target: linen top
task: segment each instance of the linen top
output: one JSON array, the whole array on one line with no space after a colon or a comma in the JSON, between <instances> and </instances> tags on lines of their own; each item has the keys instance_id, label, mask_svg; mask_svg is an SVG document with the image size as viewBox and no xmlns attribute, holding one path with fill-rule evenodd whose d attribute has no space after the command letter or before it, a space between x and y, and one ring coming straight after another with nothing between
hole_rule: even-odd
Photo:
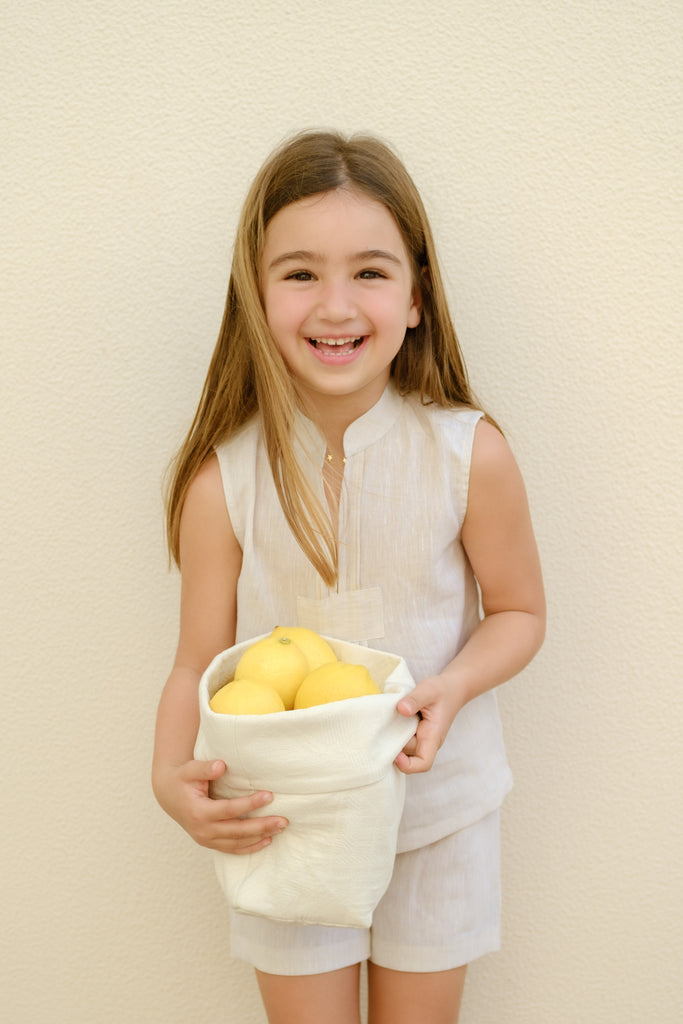
<instances>
[{"instance_id":1,"label":"linen top","mask_svg":"<svg viewBox=\"0 0 683 1024\"><path fill-rule=\"evenodd\" d=\"M445 409L434 404L423 405L417 396L400 397L391 382L373 407L348 427L344 437L345 464L338 523L339 575L337 587L328 589L304 554L288 526L277 495L257 414L216 450L231 524L244 556L237 589L237 642L272 631L275 625L306 626L322 634L402 655L416 682L442 671L462 647L481 618L478 588L460 538L466 509L473 438L481 412L465 408ZM421 847L481 819L499 806L512 784L494 690L470 700L458 714L429 772L407 776L406 799L398 840L398 851ZM324 437L302 414L297 419L297 455L325 508L322 474L326 448Z\"/></svg>"}]
</instances>

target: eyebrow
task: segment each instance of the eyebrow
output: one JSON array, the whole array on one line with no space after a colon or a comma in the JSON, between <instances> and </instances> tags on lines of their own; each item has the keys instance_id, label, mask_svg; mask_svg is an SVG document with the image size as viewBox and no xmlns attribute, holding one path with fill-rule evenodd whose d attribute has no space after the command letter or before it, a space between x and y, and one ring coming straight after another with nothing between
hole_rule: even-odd
<instances>
[{"instance_id":1,"label":"eyebrow","mask_svg":"<svg viewBox=\"0 0 683 1024\"><path fill-rule=\"evenodd\" d=\"M326 261L325 255L308 250L295 250L297 251L286 252L274 258L267 268L271 270L287 262L322 263ZM368 249L352 255L350 262L363 262L369 260L384 260L400 266L402 262L399 257L389 251L380 249Z\"/></svg>"}]
</instances>

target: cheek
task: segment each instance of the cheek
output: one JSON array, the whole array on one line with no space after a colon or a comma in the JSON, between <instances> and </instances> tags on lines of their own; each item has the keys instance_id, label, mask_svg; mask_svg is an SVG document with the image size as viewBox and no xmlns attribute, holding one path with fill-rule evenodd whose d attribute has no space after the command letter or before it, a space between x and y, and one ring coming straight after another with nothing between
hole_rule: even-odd
<instances>
[{"instance_id":1,"label":"cheek","mask_svg":"<svg viewBox=\"0 0 683 1024\"><path fill-rule=\"evenodd\" d=\"M381 307L377 309L377 317L384 323L397 329L416 326L419 319L419 315L410 297L406 296L405 291L401 290L386 298Z\"/></svg>"},{"instance_id":2,"label":"cheek","mask_svg":"<svg viewBox=\"0 0 683 1024\"><path fill-rule=\"evenodd\" d=\"M289 292L285 294L279 293L276 288L264 296L264 309L269 327L274 331L294 328L301 320L304 314L301 298Z\"/></svg>"},{"instance_id":3,"label":"cheek","mask_svg":"<svg viewBox=\"0 0 683 1024\"><path fill-rule=\"evenodd\" d=\"M281 300L276 294L266 292L264 296L264 311L268 325L272 332L276 334L281 331L283 326L286 322L286 308Z\"/></svg>"}]
</instances>

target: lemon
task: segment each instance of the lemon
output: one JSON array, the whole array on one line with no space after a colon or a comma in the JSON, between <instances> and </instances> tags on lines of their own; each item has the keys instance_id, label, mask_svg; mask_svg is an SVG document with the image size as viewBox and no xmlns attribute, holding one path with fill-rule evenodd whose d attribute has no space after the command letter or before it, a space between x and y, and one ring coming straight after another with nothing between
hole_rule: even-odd
<instances>
[{"instance_id":1,"label":"lemon","mask_svg":"<svg viewBox=\"0 0 683 1024\"><path fill-rule=\"evenodd\" d=\"M350 698L381 693L371 677L369 672L365 666L336 661L322 666L307 675L297 691L294 703L294 709L302 709L322 704Z\"/></svg>"},{"instance_id":2,"label":"lemon","mask_svg":"<svg viewBox=\"0 0 683 1024\"><path fill-rule=\"evenodd\" d=\"M313 630L303 627L288 627L276 626L272 633L271 637L287 637L292 640L305 656L308 664L309 673L321 665L337 661L337 657L329 644Z\"/></svg>"},{"instance_id":3,"label":"lemon","mask_svg":"<svg viewBox=\"0 0 683 1024\"><path fill-rule=\"evenodd\" d=\"M269 685L279 693L286 709L292 708L296 691L308 672L308 664L304 654L289 637L275 637L271 635L256 642L246 649L237 663L234 675L235 680L246 678Z\"/></svg>"},{"instance_id":4,"label":"lemon","mask_svg":"<svg viewBox=\"0 0 683 1024\"><path fill-rule=\"evenodd\" d=\"M264 714L286 710L279 694L272 687L257 681L244 678L227 683L219 689L209 701L211 709L215 712L225 714Z\"/></svg>"}]
</instances>

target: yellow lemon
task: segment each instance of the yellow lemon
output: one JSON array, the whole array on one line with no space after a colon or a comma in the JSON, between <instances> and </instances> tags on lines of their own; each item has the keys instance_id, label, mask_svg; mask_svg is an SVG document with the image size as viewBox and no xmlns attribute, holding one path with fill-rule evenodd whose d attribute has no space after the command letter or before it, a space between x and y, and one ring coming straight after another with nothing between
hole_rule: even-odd
<instances>
[{"instance_id":1,"label":"yellow lemon","mask_svg":"<svg viewBox=\"0 0 683 1024\"><path fill-rule=\"evenodd\" d=\"M245 678L267 684L278 692L286 709L291 709L296 691L308 672L308 664L304 654L289 637L276 637L270 636L256 642L246 649L237 663L234 676L235 680Z\"/></svg>"},{"instance_id":2,"label":"yellow lemon","mask_svg":"<svg viewBox=\"0 0 683 1024\"><path fill-rule=\"evenodd\" d=\"M289 637L303 653L308 663L308 671L310 672L322 665L336 661L337 657L329 644L313 630L303 627L288 627L276 626L272 633L272 637Z\"/></svg>"},{"instance_id":3,"label":"yellow lemon","mask_svg":"<svg viewBox=\"0 0 683 1024\"><path fill-rule=\"evenodd\" d=\"M285 710L284 704L279 694L272 687L257 681L244 678L227 683L219 689L209 701L210 706L213 711L224 714L266 714Z\"/></svg>"},{"instance_id":4,"label":"yellow lemon","mask_svg":"<svg viewBox=\"0 0 683 1024\"><path fill-rule=\"evenodd\" d=\"M382 693L371 678L369 671L363 666L337 661L322 666L310 673L303 681L296 694L294 705L294 709L302 709L322 704L350 698Z\"/></svg>"}]
</instances>

